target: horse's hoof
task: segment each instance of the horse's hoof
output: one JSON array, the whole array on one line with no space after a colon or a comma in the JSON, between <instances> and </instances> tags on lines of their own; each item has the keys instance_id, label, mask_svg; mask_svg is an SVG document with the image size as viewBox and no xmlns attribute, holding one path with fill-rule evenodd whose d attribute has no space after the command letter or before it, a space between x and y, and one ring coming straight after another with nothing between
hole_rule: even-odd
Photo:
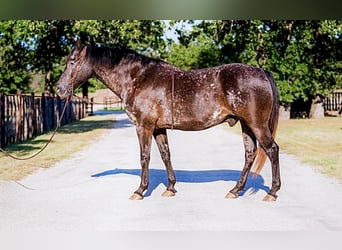
<instances>
[{"instance_id":1,"label":"horse's hoof","mask_svg":"<svg viewBox=\"0 0 342 250\"><path fill-rule=\"evenodd\" d=\"M272 202L276 201L276 197L275 197L271 195L267 194L263 199L263 201L270 202Z\"/></svg>"},{"instance_id":2,"label":"horse's hoof","mask_svg":"<svg viewBox=\"0 0 342 250\"><path fill-rule=\"evenodd\" d=\"M133 193L129 199L132 200L141 200L144 198L142 196L136 193Z\"/></svg>"},{"instance_id":3,"label":"horse's hoof","mask_svg":"<svg viewBox=\"0 0 342 250\"><path fill-rule=\"evenodd\" d=\"M161 196L164 197L170 197L175 196L175 192L174 192L170 190L165 190L162 194Z\"/></svg>"},{"instance_id":4,"label":"horse's hoof","mask_svg":"<svg viewBox=\"0 0 342 250\"><path fill-rule=\"evenodd\" d=\"M238 198L238 194L233 194L235 193L228 192L226 196L225 197L225 198L230 199L234 199Z\"/></svg>"}]
</instances>

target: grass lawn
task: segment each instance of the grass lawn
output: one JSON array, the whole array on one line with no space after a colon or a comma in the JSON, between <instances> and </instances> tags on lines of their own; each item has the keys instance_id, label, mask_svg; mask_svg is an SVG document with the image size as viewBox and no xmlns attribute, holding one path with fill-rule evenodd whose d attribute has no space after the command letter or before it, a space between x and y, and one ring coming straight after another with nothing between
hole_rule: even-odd
<instances>
[{"instance_id":1,"label":"grass lawn","mask_svg":"<svg viewBox=\"0 0 342 250\"><path fill-rule=\"evenodd\" d=\"M95 116L90 116L86 118L61 127L53 139L52 143L39 155L31 160L23 161L18 161L7 157L0 153L0 180L19 180L39 168L46 168L61 160L68 158L71 154L75 153L89 145L101 135L110 129L114 123L114 115L97 115ZM50 138L52 133L49 133L38 136L33 139L21 143L8 146L6 150L18 157L26 157L32 155L45 145L45 144Z\"/></svg>"},{"instance_id":2,"label":"grass lawn","mask_svg":"<svg viewBox=\"0 0 342 250\"><path fill-rule=\"evenodd\" d=\"M280 147L280 150L287 153L295 155L301 162L315 166L321 172L337 179L342 182L342 117L327 117L322 119L295 119L280 121L276 136L276 140ZM236 133L242 133L238 125L234 130Z\"/></svg>"},{"instance_id":3,"label":"grass lawn","mask_svg":"<svg viewBox=\"0 0 342 250\"><path fill-rule=\"evenodd\" d=\"M286 152L296 155L302 162L317 166L321 172L342 181L342 118L338 117L327 117L323 119L305 119L280 121L276 139L281 149Z\"/></svg>"}]
</instances>

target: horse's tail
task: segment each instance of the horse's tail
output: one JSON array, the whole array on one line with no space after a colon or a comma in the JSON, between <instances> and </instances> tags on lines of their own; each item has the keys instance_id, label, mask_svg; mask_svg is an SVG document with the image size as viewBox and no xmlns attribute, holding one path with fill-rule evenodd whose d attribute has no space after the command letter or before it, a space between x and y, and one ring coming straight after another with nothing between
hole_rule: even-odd
<instances>
[{"instance_id":1,"label":"horse's tail","mask_svg":"<svg viewBox=\"0 0 342 250\"><path fill-rule=\"evenodd\" d=\"M273 101L272 108L269 121L269 128L272 134L272 137L275 138L276 133L278 125L279 115L279 98L277 86L276 82L271 73L271 72L265 70L266 75L271 85L273 96ZM258 175L262 169L264 165L267 158L266 152L259 145L256 152L256 156L253 163L253 167L254 171L253 175L254 177Z\"/></svg>"}]
</instances>

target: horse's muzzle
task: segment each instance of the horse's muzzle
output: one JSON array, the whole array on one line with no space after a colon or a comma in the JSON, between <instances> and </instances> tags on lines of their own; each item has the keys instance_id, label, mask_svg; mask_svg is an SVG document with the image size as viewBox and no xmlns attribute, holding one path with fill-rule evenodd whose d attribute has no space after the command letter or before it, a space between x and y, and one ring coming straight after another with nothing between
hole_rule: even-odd
<instances>
[{"instance_id":1,"label":"horse's muzzle","mask_svg":"<svg viewBox=\"0 0 342 250\"><path fill-rule=\"evenodd\" d=\"M61 98L63 99L67 98L71 96L73 92L72 86L71 86L68 84L57 84L56 91L57 95Z\"/></svg>"}]
</instances>

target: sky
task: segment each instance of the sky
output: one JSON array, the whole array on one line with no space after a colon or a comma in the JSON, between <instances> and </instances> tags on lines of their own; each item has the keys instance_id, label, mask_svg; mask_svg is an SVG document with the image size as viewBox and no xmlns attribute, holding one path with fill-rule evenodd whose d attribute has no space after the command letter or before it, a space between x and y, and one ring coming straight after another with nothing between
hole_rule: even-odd
<instances>
[{"instance_id":1,"label":"sky","mask_svg":"<svg viewBox=\"0 0 342 250\"><path fill-rule=\"evenodd\" d=\"M178 23L174 26L175 27L170 28L170 20L165 20L166 26L167 26L166 31L164 36L167 40L167 38L174 40L176 42L178 42L178 35L177 35L175 30L178 28L180 28L183 30L191 30L193 25L186 22ZM203 20L194 20L194 24L197 24L201 22Z\"/></svg>"}]
</instances>

